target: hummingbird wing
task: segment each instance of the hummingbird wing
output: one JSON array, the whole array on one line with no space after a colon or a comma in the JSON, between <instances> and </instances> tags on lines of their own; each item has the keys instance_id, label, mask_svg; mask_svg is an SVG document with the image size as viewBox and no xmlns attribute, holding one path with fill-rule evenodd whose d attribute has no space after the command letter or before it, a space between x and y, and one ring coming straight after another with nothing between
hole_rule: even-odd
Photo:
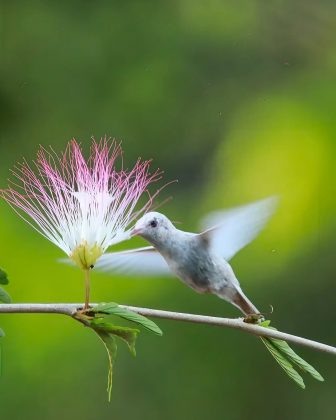
<instances>
[{"instance_id":1,"label":"hummingbird wing","mask_svg":"<svg viewBox=\"0 0 336 420\"><path fill-rule=\"evenodd\" d=\"M156 251L154 247L148 246L129 250L107 253L101 256L95 265L95 269L99 271L124 275L137 276L141 277L142 276L172 276L168 266L161 254ZM63 259L61 262L72 263L70 259Z\"/></svg>"},{"instance_id":2,"label":"hummingbird wing","mask_svg":"<svg viewBox=\"0 0 336 420\"><path fill-rule=\"evenodd\" d=\"M107 272L114 272L118 274L137 276L170 276L172 275L166 262L159 252L151 246L124 251L108 253L104 254L97 262L95 268L100 271Z\"/></svg>"},{"instance_id":3,"label":"hummingbird wing","mask_svg":"<svg viewBox=\"0 0 336 420\"><path fill-rule=\"evenodd\" d=\"M246 205L226 210L213 212L207 215L201 222L203 231L200 235L206 240L211 248L218 254L222 256L228 261L239 251L253 240L263 228L275 210L278 202L278 197L273 196Z\"/></svg>"}]
</instances>

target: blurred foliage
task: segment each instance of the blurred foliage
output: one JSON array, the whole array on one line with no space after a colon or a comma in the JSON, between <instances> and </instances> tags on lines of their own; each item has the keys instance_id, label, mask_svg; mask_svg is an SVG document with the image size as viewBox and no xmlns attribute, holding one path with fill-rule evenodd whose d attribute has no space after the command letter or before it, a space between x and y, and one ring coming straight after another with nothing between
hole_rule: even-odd
<instances>
[{"instance_id":1,"label":"blurred foliage","mask_svg":"<svg viewBox=\"0 0 336 420\"><path fill-rule=\"evenodd\" d=\"M334 343L335 247L335 205L336 107L335 2L329 1L282 0L268 3L258 0L219 1L179 0L174 2L104 1L97 2L23 0L3 3L1 11L0 123L1 185L5 186L9 170L23 156L32 159L39 143L61 150L72 136L87 144L91 135L98 137L107 134L123 140L125 159L130 165L139 156L155 159L153 164L166 170L165 180L179 179L162 193L162 200L171 194L175 198L161 209L187 229L196 229L198 218L209 210L235 205L276 193L282 196L280 209L263 234L231 262L247 294L267 313L273 304L272 324L287 331ZM139 342L137 360L130 360L122 350L115 370L113 403L107 405L104 384L107 359L95 337L66 317L31 315L3 315L0 322L7 335L2 341L2 376L0 380L0 403L2 418L21 419L95 418L184 419L222 418L233 419L333 419L336 370L332 357L298 349L327 378L324 384L309 382L304 392L292 385L257 340L235 331L164 321L159 323L165 334L161 339L144 333ZM1 246L0 262L10 274L11 284L6 288L15 301L56 302L82 300L84 279L79 271L59 264L60 251L32 230L3 203L0 207ZM93 299L218 315L238 316L236 310L215 297L198 295L175 280L115 278L97 274L93 280Z\"/></svg>"}]
</instances>

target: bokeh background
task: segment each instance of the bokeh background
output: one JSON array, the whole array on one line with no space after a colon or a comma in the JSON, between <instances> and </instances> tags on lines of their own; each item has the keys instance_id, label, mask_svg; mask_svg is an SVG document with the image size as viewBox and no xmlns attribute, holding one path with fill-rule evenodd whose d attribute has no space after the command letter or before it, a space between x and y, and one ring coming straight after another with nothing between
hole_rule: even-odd
<instances>
[{"instance_id":1,"label":"bokeh background","mask_svg":"<svg viewBox=\"0 0 336 420\"><path fill-rule=\"evenodd\" d=\"M39 143L62 151L70 138L76 137L87 151L92 137L108 135L122 140L126 161L130 166L138 156L154 159L153 166L165 169L165 181L180 180L163 191L161 199L174 196L161 210L186 229L197 229L200 217L210 210L238 205L276 193L282 196L280 208L264 232L231 262L248 296L267 314L273 304L273 324L283 330L336 345L335 310L336 282L335 240L336 66L335 41L336 7L334 1L289 0L266 2L258 0L110 1L23 1L4 2L1 9L0 130L0 186L5 188L10 169L21 157L33 158ZM161 338L143 332L139 338L135 360L121 344L114 374L113 402L108 404L106 392L107 359L102 346L93 333L65 317L54 315L1 315L0 325L8 333L2 340L2 374L0 378L0 412L3 419L161 419L335 419L336 364L333 357L304 349L298 349L326 378L324 385L307 378L305 392L298 388L283 373L256 338L237 331L165 321L158 322L166 334ZM8 271L11 283L7 288L15 302L70 302L83 300L83 278L78 269L58 264L61 252L22 222L3 201L0 207L0 264ZM239 316L236 310L214 296L200 296L176 280L118 278L96 273L93 279L93 301L107 301L224 316Z\"/></svg>"}]
</instances>

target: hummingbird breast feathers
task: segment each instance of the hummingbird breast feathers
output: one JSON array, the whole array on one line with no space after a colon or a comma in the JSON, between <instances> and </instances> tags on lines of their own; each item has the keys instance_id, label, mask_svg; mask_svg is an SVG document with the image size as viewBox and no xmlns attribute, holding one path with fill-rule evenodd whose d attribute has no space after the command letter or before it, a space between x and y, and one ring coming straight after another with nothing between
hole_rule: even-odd
<instances>
[{"instance_id":1,"label":"hummingbird breast feathers","mask_svg":"<svg viewBox=\"0 0 336 420\"><path fill-rule=\"evenodd\" d=\"M222 258L213 254L201 236L197 235L187 235L181 241L180 237L176 244L169 244L169 253L163 253L164 258L172 271L183 281L189 286L198 292L203 293L209 292L214 293L226 286L230 279L239 285L238 281L235 277L233 271L228 263Z\"/></svg>"}]
</instances>

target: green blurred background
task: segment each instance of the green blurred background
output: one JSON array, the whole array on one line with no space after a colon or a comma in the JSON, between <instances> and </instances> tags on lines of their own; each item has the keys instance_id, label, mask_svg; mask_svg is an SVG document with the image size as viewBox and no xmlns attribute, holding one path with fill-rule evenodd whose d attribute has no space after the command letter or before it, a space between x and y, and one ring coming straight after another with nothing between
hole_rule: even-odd
<instances>
[{"instance_id":1,"label":"green blurred background","mask_svg":"<svg viewBox=\"0 0 336 420\"><path fill-rule=\"evenodd\" d=\"M77 137L87 151L91 136L109 135L122 140L127 163L131 165L138 156L154 159L154 165L165 169L165 180L179 179L162 193L160 198L175 197L161 210L186 229L197 229L199 218L210 210L240 204L277 193L282 195L280 209L260 237L231 262L247 294L265 313L274 305L273 322L278 328L336 345L335 312L335 252L336 60L335 45L336 4L332 1L178 0L172 2L150 1L5 1L1 9L0 162L0 187L5 187L10 168L23 157L33 158L39 143L62 151L70 138ZM324 385L306 378L307 390L298 389L283 373L256 338L237 331L165 321L158 322L166 334L161 338L142 332L138 342L138 355L134 360L121 344L114 376L113 402L108 405L106 390L107 359L102 346L93 333L66 317L54 315L1 315L0 324L8 334L2 341L2 374L0 380L0 418L21 419L202 419L335 419L336 361L330 356L298 349L326 378ZM31 229L3 202L0 207L1 250L0 263L11 275L8 290L16 302L70 302L83 300L83 279L80 271L57 263L62 252ZM216 297L198 295L176 280L115 278L97 273L93 276L93 301L107 301L224 316L239 316L237 311Z\"/></svg>"}]
</instances>

